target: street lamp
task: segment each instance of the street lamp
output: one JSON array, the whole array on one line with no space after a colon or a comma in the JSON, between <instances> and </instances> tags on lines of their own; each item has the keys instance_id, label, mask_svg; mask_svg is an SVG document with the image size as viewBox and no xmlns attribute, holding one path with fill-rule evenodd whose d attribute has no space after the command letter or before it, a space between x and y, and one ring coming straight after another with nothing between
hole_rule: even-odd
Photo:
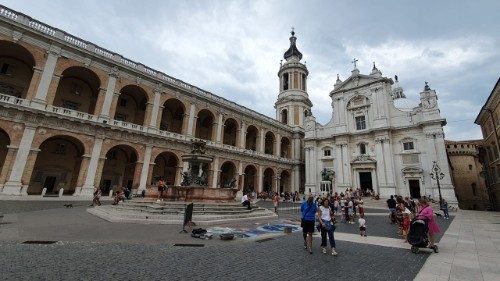
<instances>
[{"instance_id":1,"label":"street lamp","mask_svg":"<svg viewBox=\"0 0 500 281\"><path fill-rule=\"evenodd\" d=\"M441 180L444 178L445 174L441 172L441 170L436 161L433 161L433 164L432 171L430 174L431 178L436 180L437 182L438 189L439 193L439 200L440 208L442 208L442 196L441 191L440 184L439 180Z\"/></svg>"}]
</instances>

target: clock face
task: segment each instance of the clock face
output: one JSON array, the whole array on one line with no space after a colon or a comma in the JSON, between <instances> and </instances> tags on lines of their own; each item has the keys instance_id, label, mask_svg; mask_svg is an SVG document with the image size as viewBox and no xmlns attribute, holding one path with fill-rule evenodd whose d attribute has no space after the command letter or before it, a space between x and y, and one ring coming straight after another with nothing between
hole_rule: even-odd
<instances>
[{"instance_id":1,"label":"clock face","mask_svg":"<svg viewBox=\"0 0 500 281\"><path fill-rule=\"evenodd\" d=\"M430 100L425 100L423 103L423 107L427 109L430 109L435 107L436 105L436 100L434 99L428 99Z\"/></svg>"}]
</instances>

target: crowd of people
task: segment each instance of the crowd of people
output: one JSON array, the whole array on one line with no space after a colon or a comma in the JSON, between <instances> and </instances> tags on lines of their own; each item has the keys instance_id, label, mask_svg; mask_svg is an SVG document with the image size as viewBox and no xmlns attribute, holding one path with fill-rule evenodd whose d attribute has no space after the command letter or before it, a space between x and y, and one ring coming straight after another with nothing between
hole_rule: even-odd
<instances>
[{"instance_id":1,"label":"crowd of people","mask_svg":"<svg viewBox=\"0 0 500 281\"><path fill-rule=\"evenodd\" d=\"M353 190L348 188L345 192L339 193L332 193L326 196L315 196L310 195L307 200L303 202L300 209L301 213L301 225L303 229L304 246L312 255L312 238L315 228L321 233L321 244L322 252L326 254L327 236L330 243L331 251L332 255L336 255L334 233L338 216L341 223L352 224L358 223L360 237L367 237L367 221L365 217L365 210L363 196L371 196L374 200L379 194L367 194L359 189ZM428 225L428 233L429 247L437 253L438 249L435 243L435 235L441 231L435 219L434 212L426 197L423 197L418 200L414 200L408 197L396 196L391 196L387 201L390 223L396 225L399 234L407 243L412 219L416 217L426 220ZM445 220L449 218L446 201L443 199L442 208Z\"/></svg>"}]
</instances>

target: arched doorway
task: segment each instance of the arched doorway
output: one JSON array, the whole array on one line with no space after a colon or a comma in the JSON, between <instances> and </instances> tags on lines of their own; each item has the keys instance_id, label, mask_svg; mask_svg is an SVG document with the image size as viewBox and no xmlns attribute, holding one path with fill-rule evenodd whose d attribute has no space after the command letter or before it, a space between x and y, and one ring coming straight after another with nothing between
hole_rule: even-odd
<instances>
[{"instance_id":1,"label":"arched doorway","mask_svg":"<svg viewBox=\"0 0 500 281\"><path fill-rule=\"evenodd\" d=\"M222 164L221 169L219 181L221 189L222 188L229 188L238 187L236 186L237 178L236 167L233 162L227 161Z\"/></svg>"},{"instance_id":2,"label":"arched doorway","mask_svg":"<svg viewBox=\"0 0 500 281\"><path fill-rule=\"evenodd\" d=\"M168 100L164 103L163 111L159 129L162 130L180 134L182 133L182 129L185 112L185 108L183 103L177 99L172 98Z\"/></svg>"},{"instance_id":3,"label":"arched doorway","mask_svg":"<svg viewBox=\"0 0 500 281\"><path fill-rule=\"evenodd\" d=\"M78 139L67 136L55 136L46 140L40 145L30 182L27 192L30 195L37 195L42 193L43 188L46 188L46 194L57 194L61 188L64 189L64 194L70 194L74 193L80 170L81 163L85 150L84 146Z\"/></svg>"},{"instance_id":4,"label":"arched doorway","mask_svg":"<svg viewBox=\"0 0 500 281\"><path fill-rule=\"evenodd\" d=\"M71 67L63 71L61 79L57 88L53 103L54 106L61 107L91 114L95 114L95 107L100 86L100 81L97 75L91 70L81 67Z\"/></svg>"},{"instance_id":5,"label":"arched doorway","mask_svg":"<svg viewBox=\"0 0 500 281\"><path fill-rule=\"evenodd\" d=\"M281 151L280 156L284 158L290 158L291 154L291 145L290 141L287 137L283 137L281 140Z\"/></svg>"},{"instance_id":6,"label":"arched doorway","mask_svg":"<svg viewBox=\"0 0 500 281\"><path fill-rule=\"evenodd\" d=\"M288 124L288 113L287 109L283 109L281 112L281 122L285 124Z\"/></svg>"},{"instance_id":7,"label":"arched doorway","mask_svg":"<svg viewBox=\"0 0 500 281\"><path fill-rule=\"evenodd\" d=\"M8 151L8 147L10 144L10 138L8 134L4 131L1 128L0 130L0 172L2 172L4 167L5 162Z\"/></svg>"},{"instance_id":8,"label":"arched doorway","mask_svg":"<svg viewBox=\"0 0 500 281\"><path fill-rule=\"evenodd\" d=\"M155 164L153 170L153 176L152 180L154 185L160 178L163 178L167 185L174 185L177 175L178 158L174 153L170 152L163 152L157 156L154 162Z\"/></svg>"},{"instance_id":9,"label":"arched doorway","mask_svg":"<svg viewBox=\"0 0 500 281\"><path fill-rule=\"evenodd\" d=\"M274 153L274 146L275 138L273 133L269 131L269 132L266 133L265 138L265 144L264 153L267 154L273 155Z\"/></svg>"},{"instance_id":10,"label":"arched doorway","mask_svg":"<svg viewBox=\"0 0 500 281\"><path fill-rule=\"evenodd\" d=\"M256 177L257 173L257 169L253 165L249 165L245 168L244 173L244 184L243 191L245 192L249 192L256 191L257 183Z\"/></svg>"},{"instance_id":11,"label":"arched doorway","mask_svg":"<svg viewBox=\"0 0 500 281\"><path fill-rule=\"evenodd\" d=\"M138 167L137 163L138 155L133 147L126 145L117 145L110 149L106 154L106 158L102 173L100 185L103 194L108 194L110 190L118 191L123 187L132 189L132 188L139 183L134 182L134 177L135 171Z\"/></svg>"},{"instance_id":12,"label":"arched doorway","mask_svg":"<svg viewBox=\"0 0 500 281\"><path fill-rule=\"evenodd\" d=\"M279 187L280 193L286 192L290 192L292 191L291 186L290 174L289 172L285 170L286 171L282 171L280 177L280 189Z\"/></svg>"},{"instance_id":13,"label":"arched doorway","mask_svg":"<svg viewBox=\"0 0 500 281\"><path fill-rule=\"evenodd\" d=\"M196 128L195 137L198 138L208 140L212 140L212 133L214 120L214 116L209 110L203 109L198 114L197 120L196 123Z\"/></svg>"},{"instance_id":14,"label":"arched doorway","mask_svg":"<svg viewBox=\"0 0 500 281\"><path fill-rule=\"evenodd\" d=\"M269 168L267 168L264 172L263 183L263 187L264 191L269 192L274 192L276 191L274 188L275 184L275 174L273 169Z\"/></svg>"},{"instance_id":15,"label":"arched doorway","mask_svg":"<svg viewBox=\"0 0 500 281\"><path fill-rule=\"evenodd\" d=\"M251 150L256 151L257 147L257 143L258 131L256 127L252 125L249 125L246 132L245 148L248 150Z\"/></svg>"},{"instance_id":16,"label":"arched doorway","mask_svg":"<svg viewBox=\"0 0 500 281\"><path fill-rule=\"evenodd\" d=\"M230 118L225 121L224 126L223 140L223 144L231 145L232 146L236 146L237 138L238 123L234 120L234 119Z\"/></svg>"},{"instance_id":17,"label":"arched doorway","mask_svg":"<svg viewBox=\"0 0 500 281\"><path fill-rule=\"evenodd\" d=\"M144 123L146 107L148 99L147 98L147 93L141 88L135 85L127 85L120 90L120 94L115 112L114 119L117 120L135 124L139 125L143 125Z\"/></svg>"},{"instance_id":18,"label":"arched doorway","mask_svg":"<svg viewBox=\"0 0 500 281\"><path fill-rule=\"evenodd\" d=\"M13 96L20 98L26 98L27 94L32 78L34 72L33 69L36 64L32 54L22 46L15 43L4 41L0 41L0 93Z\"/></svg>"}]
</instances>

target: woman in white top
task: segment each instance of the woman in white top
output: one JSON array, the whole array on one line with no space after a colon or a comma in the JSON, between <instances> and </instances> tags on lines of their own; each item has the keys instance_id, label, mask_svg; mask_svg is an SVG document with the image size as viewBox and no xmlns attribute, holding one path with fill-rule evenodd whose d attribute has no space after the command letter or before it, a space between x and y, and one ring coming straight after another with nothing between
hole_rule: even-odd
<instances>
[{"instance_id":1,"label":"woman in white top","mask_svg":"<svg viewBox=\"0 0 500 281\"><path fill-rule=\"evenodd\" d=\"M322 240L321 245L324 255L327 253L326 246L327 241L326 240L327 233L329 240L331 248L331 254L335 256L338 254L335 250L335 242L333 232L334 234L335 227L332 221L334 214L330 207L329 201L326 197L322 202L322 205L318 208L317 215L320 224L321 236Z\"/></svg>"}]
</instances>

